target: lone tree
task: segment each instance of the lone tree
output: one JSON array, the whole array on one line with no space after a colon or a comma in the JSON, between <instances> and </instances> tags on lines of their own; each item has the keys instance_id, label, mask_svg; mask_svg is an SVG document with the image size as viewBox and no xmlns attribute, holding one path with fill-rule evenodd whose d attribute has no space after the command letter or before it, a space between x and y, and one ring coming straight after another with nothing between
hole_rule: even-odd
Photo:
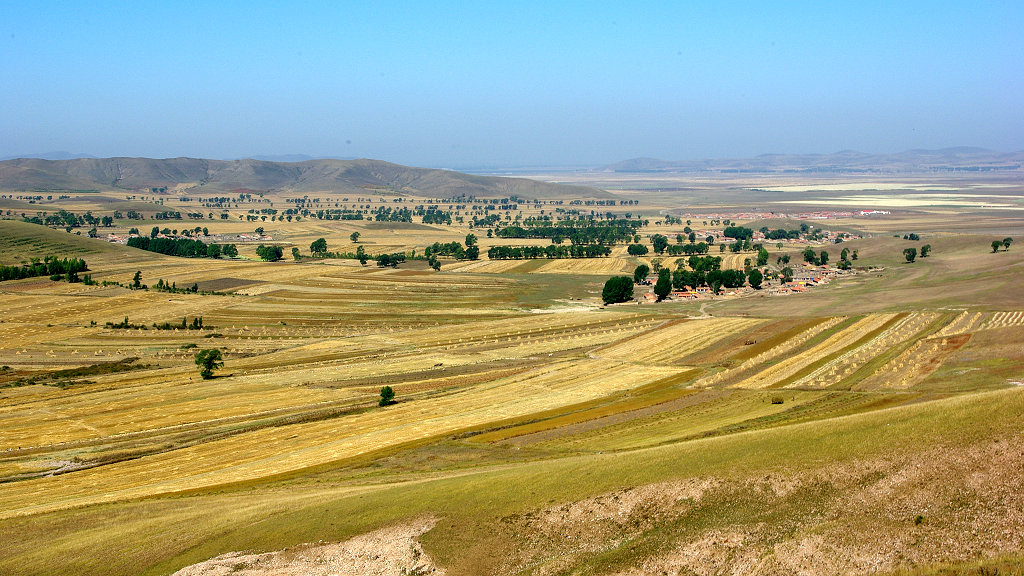
<instances>
[{"instance_id":1,"label":"lone tree","mask_svg":"<svg viewBox=\"0 0 1024 576\"><path fill-rule=\"evenodd\" d=\"M1013 240L1011 237L1007 237L1002 240L1002 244L1007 252Z\"/></svg>"},{"instance_id":2,"label":"lone tree","mask_svg":"<svg viewBox=\"0 0 1024 576\"><path fill-rule=\"evenodd\" d=\"M325 238L319 238L312 242L310 246L310 252L316 255L324 255L327 251L327 243Z\"/></svg>"},{"instance_id":3,"label":"lone tree","mask_svg":"<svg viewBox=\"0 0 1024 576\"><path fill-rule=\"evenodd\" d=\"M918 253L916 248L907 248L902 251L906 259L907 263L913 263L917 257Z\"/></svg>"},{"instance_id":4,"label":"lone tree","mask_svg":"<svg viewBox=\"0 0 1024 576\"><path fill-rule=\"evenodd\" d=\"M633 294L633 282L631 278L627 276L616 276L607 280L602 291L602 300L607 304L626 302L632 300Z\"/></svg>"},{"instance_id":5,"label":"lone tree","mask_svg":"<svg viewBox=\"0 0 1024 576\"><path fill-rule=\"evenodd\" d=\"M141 271L137 271L133 277L132 286L135 288L141 288L142 284L141 283L142 274Z\"/></svg>"},{"instance_id":6,"label":"lone tree","mask_svg":"<svg viewBox=\"0 0 1024 576\"><path fill-rule=\"evenodd\" d=\"M1003 242L998 240L994 240L991 244L992 250L993 253L997 252L999 249L1003 244Z\"/></svg>"},{"instance_id":7,"label":"lone tree","mask_svg":"<svg viewBox=\"0 0 1024 576\"><path fill-rule=\"evenodd\" d=\"M394 403L395 391L389 386L384 386L380 392L380 397L378 405L382 407L387 406Z\"/></svg>"},{"instance_id":8,"label":"lone tree","mask_svg":"<svg viewBox=\"0 0 1024 576\"><path fill-rule=\"evenodd\" d=\"M764 278L762 273L756 269L752 269L748 275L748 279L750 286L756 290L760 290Z\"/></svg>"},{"instance_id":9,"label":"lone tree","mask_svg":"<svg viewBox=\"0 0 1024 576\"><path fill-rule=\"evenodd\" d=\"M921 247L920 252L920 257L922 258L926 258L929 254L931 250L931 248L930 244L926 244Z\"/></svg>"},{"instance_id":10,"label":"lone tree","mask_svg":"<svg viewBox=\"0 0 1024 576\"><path fill-rule=\"evenodd\" d=\"M654 292L659 302L668 296L672 289L671 274L670 270L667 268L662 268L659 272L659 277L654 288Z\"/></svg>"},{"instance_id":11,"label":"lone tree","mask_svg":"<svg viewBox=\"0 0 1024 576\"><path fill-rule=\"evenodd\" d=\"M665 236L660 234L656 234L651 237L653 249L655 253L662 254L668 246L668 238Z\"/></svg>"},{"instance_id":12,"label":"lone tree","mask_svg":"<svg viewBox=\"0 0 1024 576\"><path fill-rule=\"evenodd\" d=\"M353 243L357 243L360 236L360 234L358 231L354 232L350 235L350 239Z\"/></svg>"},{"instance_id":13,"label":"lone tree","mask_svg":"<svg viewBox=\"0 0 1024 576\"><path fill-rule=\"evenodd\" d=\"M640 264L635 268L633 276L634 280L634 283L639 284L646 278L650 271L650 268L645 264Z\"/></svg>"},{"instance_id":14,"label":"lone tree","mask_svg":"<svg viewBox=\"0 0 1024 576\"><path fill-rule=\"evenodd\" d=\"M213 370L223 367L222 354L219 349L206 349L197 353L195 357L195 364L200 367L200 374L203 379L209 379L213 377Z\"/></svg>"}]
</instances>

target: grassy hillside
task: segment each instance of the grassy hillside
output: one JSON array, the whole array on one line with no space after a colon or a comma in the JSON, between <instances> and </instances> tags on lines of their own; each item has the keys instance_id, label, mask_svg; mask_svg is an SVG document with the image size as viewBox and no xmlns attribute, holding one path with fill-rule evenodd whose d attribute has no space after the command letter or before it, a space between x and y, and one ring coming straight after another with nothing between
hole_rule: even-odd
<instances>
[{"instance_id":1,"label":"grassy hillside","mask_svg":"<svg viewBox=\"0 0 1024 576\"><path fill-rule=\"evenodd\" d=\"M320 539L339 540L370 529L426 514L438 518L438 526L424 537L424 548L453 574L537 572L615 574L640 566L673 572L711 564L733 570L756 560L771 574L799 568L806 573L890 570L912 563L922 568L979 554L996 560L1019 548L1024 522L1012 462L1022 445L1016 423L1024 414L1024 396L1018 389L932 402L868 414L611 455L591 455L428 475L416 482L404 474L367 483L347 480L345 470L285 482L84 508L70 512L4 520L0 532L8 546L0 564L8 573L161 574L230 550L272 550ZM124 538L133 540L131 559L123 555ZM414 462L415 452L394 457ZM967 527L986 527L971 537Z\"/></svg>"}]
</instances>

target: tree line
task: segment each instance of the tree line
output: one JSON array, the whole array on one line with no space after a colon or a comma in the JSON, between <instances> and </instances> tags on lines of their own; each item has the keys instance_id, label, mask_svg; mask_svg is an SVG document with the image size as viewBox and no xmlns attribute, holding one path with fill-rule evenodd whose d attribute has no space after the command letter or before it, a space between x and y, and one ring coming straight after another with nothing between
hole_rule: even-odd
<instances>
[{"instance_id":1,"label":"tree line","mask_svg":"<svg viewBox=\"0 0 1024 576\"><path fill-rule=\"evenodd\" d=\"M220 245L214 244L207 244L199 240L193 240L185 238L151 238L140 236L131 238L127 242L127 246L153 252L174 256L196 258L217 258L221 256L234 257L238 255L237 247L233 244Z\"/></svg>"},{"instance_id":2,"label":"tree line","mask_svg":"<svg viewBox=\"0 0 1024 576\"><path fill-rule=\"evenodd\" d=\"M610 256L611 250L608 246L598 245L573 245L569 246L552 244L548 246L493 246L488 249L488 257L493 260L514 259L579 259L605 257Z\"/></svg>"},{"instance_id":3,"label":"tree line","mask_svg":"<svg viewBox=\"0 0 1024 576\"><path fill-rule=\"evenodd\" d=\"M62 276L72 282L78 282L78 273L89 270L84 259L74 258L58 258L49 254L41 261L37 258L32 258L29 264L24 264L20 266L0 266L0 281L20 279L43 276L50 276L52 280L60 280Z\"/></svg>"}]
</instances>

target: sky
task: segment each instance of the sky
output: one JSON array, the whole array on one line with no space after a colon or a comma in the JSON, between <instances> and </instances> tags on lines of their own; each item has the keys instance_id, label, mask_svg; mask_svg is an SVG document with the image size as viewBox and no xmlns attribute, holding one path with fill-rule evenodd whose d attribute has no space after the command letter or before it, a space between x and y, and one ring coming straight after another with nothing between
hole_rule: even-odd
<instances>
[{"instance_id":1,"label":"sky","mask_svg":"<svg viewBox=\"0 0 1024 576\"><path fill-rule=\"evenodd\" d=\"M640 156L674 160L745 157L766 153L896 152L917 148L978 146L1000 151L1024 151L1024 2L859 1L845 2L528 2L262 2L0 2L0 157L62 150L99 156L231 158L288 154L374 158L415 166L462 168L487 167L596 166Z\"/></svg>"}]
</instances>

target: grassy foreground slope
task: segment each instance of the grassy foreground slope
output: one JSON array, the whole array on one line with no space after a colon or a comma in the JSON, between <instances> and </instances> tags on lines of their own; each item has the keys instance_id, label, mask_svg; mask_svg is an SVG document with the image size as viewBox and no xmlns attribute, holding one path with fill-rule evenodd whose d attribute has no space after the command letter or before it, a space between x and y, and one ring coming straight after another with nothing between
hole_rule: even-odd
<instances>
[{"instance_id":1,"label":"grassy foreground slope","mask_svg":"<svg viewBox=\"0 0 1024 576\"><path fill-rule=\"evenodd\" d=\"M317 540L339 540L377 527L423 515L437 517L438 526L424 536L424 547L450 574L579 573L704 573L707 565L735 571L758 564L764 573L818 574L891 570L911 565L922 568L943 562L1014 557L1024 544L1024 495L1018 489L1024 393L1018 388L833 419L636 451L565 458L369 485L347 483L327 474L265 485L80 508L73 511L4 520L0 525L0 539L6 544L0 567L4 573L159 574L232 550L273 550Z\"/></svg>"}]
</instances>

